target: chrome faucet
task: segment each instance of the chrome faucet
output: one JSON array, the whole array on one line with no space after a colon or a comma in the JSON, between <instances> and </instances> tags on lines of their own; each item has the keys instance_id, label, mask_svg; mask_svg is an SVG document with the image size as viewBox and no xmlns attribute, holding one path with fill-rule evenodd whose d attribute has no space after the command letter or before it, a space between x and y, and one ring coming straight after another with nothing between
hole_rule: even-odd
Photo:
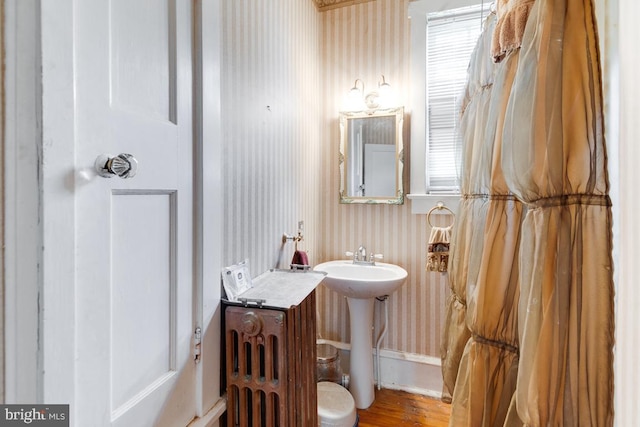
<instances>
[{"instance_id":1,"label":"chrome faucet","mask_svg":"<svg viewBox=\"0 0 640 427\"><path fill-rule=\"evenodd\" d=\"M344 254L350 257L353 256L353 264L370 265L375 265L375 259L383 259L383 254L376 254L372 252L369 255L369 259L367 259L367 253L366 249L363 245L359 245L361 246L354 252L348 251Z\"/></svg>"},{"instance_id":2,"label":"chrome faucet","mask_svg":"<svg viewBox=\"0 0 640 427\"><path fill-rule=\"evenodd\" d=\"M363 261L367 261L366 254L366 249L362 244L358 249L356 255L356 257L354 261L358 261L362 262Z\"/></svg>"}]
</instances>

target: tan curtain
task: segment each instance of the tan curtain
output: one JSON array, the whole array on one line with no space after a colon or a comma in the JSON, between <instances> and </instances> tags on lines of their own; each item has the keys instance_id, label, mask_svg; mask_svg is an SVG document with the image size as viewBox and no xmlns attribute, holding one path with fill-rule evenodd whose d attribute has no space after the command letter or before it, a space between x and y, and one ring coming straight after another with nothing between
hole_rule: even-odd
<instances>
[{"instance_id":1,"label":"tan curtain","mask_svg":"<svg viewBox=\"0 0 640 427\"><path fill-rule=\"evenodd\" d=\"M611 247L611 218L603 124L599 55L592 0L536 0L523 39L519 66L505 120L505 139L510 143L503 146L503 167L511 190L530 207L523 224L520 260L521 267L520 340L521 355L516 398L517 412L525 426L610 426L613 422L612 404L613 388L613 293Z\"/></svg>"},{"instance_id":2,"label":"tan curtain","mask_svg":"<svg viewBox=\"0 0 640 427\"><path fill-rule=\"evenodd\" d=\"M479 148L485 152L480 166L491 172L483 224L477 224L483 235L482 244L474 244L469 232L453 233L451 282L459 298L466 302L466 326L471 334L460 360L453 395L451 426L612 426L613 364L613 296L611 250L611 220L603 129L601 85L597 39L591 0L506 0L498 2L498 31L492 50L497 66L485 122L460 123L465 139L465 152ZM474 212L463 203L461 213ZM479 262L477 275L469 272ZM464 261L469 271L459 268ZM466 284L462 290L458 288L461 280ZM473 59L485 63L486 57Z\"/></svg>"},{"instance_id":3,"label":"tan curtain","mask_svg":"<svg viewBox=\"0 0 640 427\"><path fill-rule=\"evenodd\" d=\"M523 214L523 205L509 190L501 169L504 113L508 104L510 89L515 77L518 61L517 53L509 56L498 67L493 63L491 52L492 24L481 38L476 55L472 58L469 75L471 97L468 105L463 104L460 127L463 137L463 160L463 178L468 175L470 191L464 193L460 211L469 217L467 233L456 236L451 262L462 264L463 269L452 272L451 283L463 281L466 300L466 327L470 334L460 360L457 373L450 422L450 426L498 426L503 424L516 386L518 360L518 344L517 315L519 288L517 283L519 235ZM477 68L491 70L491 81L487 82L477 78L474 72ZM466 276L462 273L465 265L468 269ZM496 18L492 15L489 19L493 23Z\"/></svg>"},{"instance_id":4,"label":"tan curtain","mask_svg":"<svg viewBox=\"0 0 640 427\"><path fill-rule=\"evenodd\" d=\"M470 332L466 325L466 298L468 282L475 283L480 269L480 258L470 256L482 252L484 228L489 192L490 172L485 166L488 147L483 145L484 124L487 119L488 108L494 78L495 66L491 61L482 61L481 58L488 58L491 47L491 35L495 26L495 16L492 15L485 23L482 34L474 50L468 71L469 75L462 100L462 110L460 126L462 139L461 193L463 197L460 203L450 246L449 284L451 293L448 301L441 348L443 380L443 400L450 401L453 393L464 348L470 336Z\"/></svg>"}]
</instances>

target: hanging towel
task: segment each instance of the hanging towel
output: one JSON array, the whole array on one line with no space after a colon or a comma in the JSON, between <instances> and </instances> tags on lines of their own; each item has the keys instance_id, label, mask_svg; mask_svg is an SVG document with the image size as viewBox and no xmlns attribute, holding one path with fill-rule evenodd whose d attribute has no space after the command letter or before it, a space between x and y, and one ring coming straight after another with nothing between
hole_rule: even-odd
<instances>
[{"instance_id":1,"label":"hanging towel","mask_svg":"<svg viewBox=\"0 0 640 427\"><path fill-rule=\"evenodd\" d=\"M426 271L435 272L447 272L448 268L450 239L452 225L445 227L432 227L428 244L428 251Z\"/></svg>"},{"instance_id":2,"label":"hanging towel","mask_svg":"<svg viewBox=\"0 0 640 427\"><path fill-rule=\"evenodd\" d=\"M294 253L291 263L291 269L303 270L307 269L309 265L307 251L297 250Z\"/></svg>"},{"instance_id":3,"label":"hanging towel","mask_svg":"<svg viewBox=\"0 0 640 427\"><path fill-rule=\"evenodd\" d=\"M528 19L535 0L498 0L496 5L497 13L497 22L493 33L492 40L491 52L494 62L500 62L511 52L520 48Z\"/></svg>"}]
</instances>

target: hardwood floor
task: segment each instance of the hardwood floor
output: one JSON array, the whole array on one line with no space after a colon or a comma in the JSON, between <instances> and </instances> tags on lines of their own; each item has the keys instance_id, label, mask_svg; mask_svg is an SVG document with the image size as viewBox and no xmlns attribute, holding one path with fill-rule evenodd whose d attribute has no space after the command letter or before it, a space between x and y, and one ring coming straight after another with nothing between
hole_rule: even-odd
<instances>
[{"instance_id":1,"label":"hardwood floor","mask_svg":"<svg viewBox=\"0 0 640 427\"><path fill-rule=\"evenodd\" d=\"M380 390L375 389L376 396L373 405L365 410L358 410L359 420L359 427L390 427L411 426L434 427L448 427L450 412L450 405L439 400L420 395L412 394L400 391L384 389Z\"/></svg>"}]
</instances>

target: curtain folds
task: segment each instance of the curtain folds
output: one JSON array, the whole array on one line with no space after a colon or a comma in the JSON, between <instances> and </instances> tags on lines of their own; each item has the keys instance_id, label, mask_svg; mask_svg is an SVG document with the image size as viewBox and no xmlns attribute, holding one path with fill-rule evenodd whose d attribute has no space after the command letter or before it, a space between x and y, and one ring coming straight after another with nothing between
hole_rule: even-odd
<instances>
[{"instance_id":1,"label":"curtain folds","mask_svg":"<svg viewBox=\"0 0 640 427\"><path fill-rule=\"evenodd\" d=\"M536 0L523 37L520 64L505 119L505 138L511 142L503 148L503 168L512 191L530 207L524 222L520 258L521 310L521 359L516 397L517 412L525 425L600 426L612 425L614 317L611 248L611 217L604 136L598 42L592 0Z\"/></svg>"},{"instance_id":2,"label":"curtain folds","mask_svg":"<svg viewBox=\"0 0 640 427\"><path fill-rule=\"evenodd\" d=\"M463 194L463 201L470 200L481 207L481 215L474 215L468 227L474 230L470 241L459 235L454 238L452 263L460 252L466 254L459 261L469 266L469 274L464 278L466 305L465 325L470 335L460 359L454 391L450 426L496 426L504 423L516 386L519 359L518 338L518 251L524 206L509 190L501 168L504 116L518 63L518 52L511 53L498 67L492 62L491 51L492 23L482 37L473 60L483 64L470 66L469 81L478 80L473 71L476 67L492 69L490 87L483 83L485 98L474 99L472 94L468 106L463 109L460 125L463 137L463 160L463 172L470 168L473 173L469 177L470 195ZM452 283L458 283L460 276L451 277ZM468 208L469 204L461 204L460 212ZM488 22L495 22L496 17L491 15ZM468 83L472 87L479 83Z\"/></svg>"},{"instance_id":3,"label":"curtain folds","mask_svg":"<svg viewBox=\"0 0 640 427\"><path fill-rule=\"evenodd\" d=\"M491 44L491 35L495 26L495 16L491 15L484 24L483 31L470 60L469 75L461 105L462 111L460 127L462 129L461 190L463 197L460 203L450 247L449 283L451 294L448 301L441 351L443 379L443 400L450 401L452 397L464 348L471 334L466 324L467 299L467 284L476 282L480 267L479 257L470 255L482 252L484 227L488 204L490 173L484 166L488 147L482 145L484 129L483 124L487 119L488 106L494 81L495 67L493 63L481 60L490 54Z\"/></svg>"},{"instance_id":4,"label":"curtain folds","mask_svg":"<svg viewBox=\"0 0 640 427\"><path fill-rule=\"evenodd\" d=\"M453 297L447 312L448 324L442 347L444 388L454 396L450 426L611 426L613 422L613 301L611 217L604 136L598 43L592 0L520 0L527 8L518 8L517 0L498 2L497 17L501 33L522 31L518 48L489 46L487 40L507 39L491 33L492 25L487 25L472 58L460 127L463 138L463 198L452 240L450 279ZM525 28L521 26L523 9L529 13ZM504 54L494 66L492 52ZM518 10L517 20L504 16ZM493 77L489 88L486 75ZM477 70L492 70L483 75Z\"/></svg>"}]
</instances>

